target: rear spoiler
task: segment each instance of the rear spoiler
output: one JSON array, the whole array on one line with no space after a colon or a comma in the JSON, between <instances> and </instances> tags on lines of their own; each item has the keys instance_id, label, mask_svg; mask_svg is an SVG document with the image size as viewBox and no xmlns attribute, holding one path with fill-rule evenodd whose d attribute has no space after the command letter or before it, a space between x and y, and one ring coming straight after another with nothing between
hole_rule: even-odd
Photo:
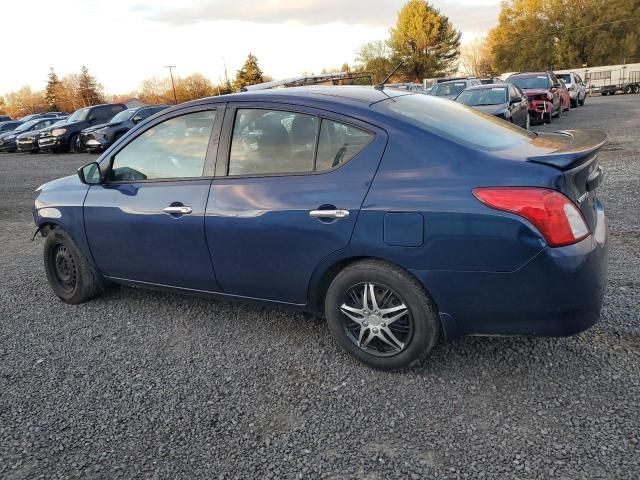
<instances>
[{"instance_id":1,"label":"rear spoiler","mask_svg":"<svg viewBox=\"0 0 640 480\"><path fill-rule=\"evenodd\" d=\"M564 170L574 167L587 161L597 154L598 150L604 145L607 139L606 133L600 130L566 130L554 133L570 136L567 145L555 151L544 155L528 157L528 161L549 165Z\"/></svg>"}]
</instances>

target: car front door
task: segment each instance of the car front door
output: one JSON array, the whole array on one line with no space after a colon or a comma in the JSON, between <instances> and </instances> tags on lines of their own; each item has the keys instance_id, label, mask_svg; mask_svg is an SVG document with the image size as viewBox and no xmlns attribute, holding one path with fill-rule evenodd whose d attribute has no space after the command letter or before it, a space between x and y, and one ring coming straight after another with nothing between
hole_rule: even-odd
<instances>
[{"instance_id":1,"label":"car front door","mask_svg":"<svg viewBox=\"0 0 640 480\"><path fill-rule=\"evenodd\" d=\"M218 287L204 233L204 214L213 172L207 176L207 158L215 156L223 111L219 108L201 106L172 112L157 119L110 155L101 165L106 183L90 186L84 205L84 218L86 234L94 262L103 274L115 278L196 290L217 291Z\"/></svg>"},{"instance_id":2,"label":"car front door","mask_svg":"<svg viewBox=\"0 0 640 480\"><path fill-rule=\"evenodd\" d=\"M306 303L309 281L315 269L324 258L348 245L364 198L379 164L387 139L385 132L361 121L303 108L283 107L277 104L237 104L227 108L216 166L216 177L213 181L206 211L205 229L218 280L224 292L233 295L300 304Z\"/></svg>"}]
</instances>

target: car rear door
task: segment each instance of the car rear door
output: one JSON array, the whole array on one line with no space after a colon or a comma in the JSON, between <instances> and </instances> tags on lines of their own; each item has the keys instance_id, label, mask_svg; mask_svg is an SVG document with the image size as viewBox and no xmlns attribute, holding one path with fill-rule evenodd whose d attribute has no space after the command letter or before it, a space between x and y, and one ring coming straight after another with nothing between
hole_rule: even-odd
<instances>
[{"instance_id":1,"label":"car rear door","mask_svg":"<svg viewBox=\"0 0 640 480\"><path fill-rule=\"evenodd\" d=\"M325 112L321 114L307 108L264 103L237 103L227 107L216 167L216 177L212 184L206 210L205 227L207 240L215 266L217 278L224 292L233 295L300 304L306 303L309 280L315 268L323 258L348 245L363 201L381 159L388 138L383 130L355 119Z\"/></svg>"},{"instance_id":2,"label":"car rear door","mask_svg":"<svg viewBox=\"0 0 640 480\"><path fill-rule=\"evenodd\" d=\"M214 158L223 114L223 107L199 106L172 112L157 119L117 148L101 166L107 173L106 183L91 186L84 201L84 219L87 238L95 264L102 273L114 278L196 290L219 291L204 234L204 214L213 173L206 159Z\"/></svg>"}]
</instances>

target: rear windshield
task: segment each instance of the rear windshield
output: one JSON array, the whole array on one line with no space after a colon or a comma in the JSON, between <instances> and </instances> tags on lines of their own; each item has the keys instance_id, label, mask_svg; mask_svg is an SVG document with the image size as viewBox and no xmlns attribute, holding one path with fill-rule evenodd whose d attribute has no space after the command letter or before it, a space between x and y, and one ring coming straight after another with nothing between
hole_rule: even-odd
<instances>
[{"instance_id":1,"label":"rear windshield","mask_svg":"<svg viewBox=\"0 0 640 480\"><path fill-rule=\"evenodd\" d=\"M546 89L550 87L550 81L547 75L541 74L539 75L517 76L513 76L508 78L507 82L516 85L522 89Z\"/></svg>"},{"instance_id":2,"label":"rear windshield","mask_svg":"<svg viewBox=\"0 0 640 480\"><path fill-rule=\"evenodd\" d=\"M536 135L526 130L494 117L458 103L421 94L415 94L395 98L374 104L373 109L400 119L420 128L461 144L484 150L497 150L509 148L518 143L531 141Z\"/></svg>"},{"instance_id":3,"label":"rear windshield","mask_svg":"<svg viewBox=\"0 0 640 480\"><path fill-rule=\"evenodd\" d=\"M507 90L503 87L490 87L492 88L473 89L464 91L457 97L456 101L463 104L471 106L494 105L502 104L507 102Z\"/></svg>"},{"instance_id":4,"label":"rear windshield","mask_svg":"<svg viewBox=\"0 0 640 480\"><path fill-rule=\"evenodd\" d=\"M129 110L124 110L114 116L110 121L110 123L118 123L123 122L127 120L133 116L139 109L127 109Z\"/></svg>"}]
</instances>

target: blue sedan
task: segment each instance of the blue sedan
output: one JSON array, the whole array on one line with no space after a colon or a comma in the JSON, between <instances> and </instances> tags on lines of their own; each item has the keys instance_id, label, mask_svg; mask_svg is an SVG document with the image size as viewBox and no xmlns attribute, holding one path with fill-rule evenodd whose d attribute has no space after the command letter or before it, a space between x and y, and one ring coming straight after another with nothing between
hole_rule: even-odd
<instances>
[{"instance_id":1,"label":"blue sedan","mask_svg":"<svg viewBox=\"0 0 640 480\"><path fill-rule=\"evenodd\" d=\"M607 137L598 130L535 134L454 102L406 91L360 87L308 87L244 93L198 100L167 109L136 126L77 174L38 187L33 215L44 242L45 271L54 293L65 302L75 305L93 298L112 282L291 308L324 315L337 342L350 354L375 369L405 369L426 356L442 334L447 340L466 335L505 335L563 336L579 333L598 321L606 283L608 241L604 210L595 192L603 177L597 154Z\"/></svg>"}]
</instances>

